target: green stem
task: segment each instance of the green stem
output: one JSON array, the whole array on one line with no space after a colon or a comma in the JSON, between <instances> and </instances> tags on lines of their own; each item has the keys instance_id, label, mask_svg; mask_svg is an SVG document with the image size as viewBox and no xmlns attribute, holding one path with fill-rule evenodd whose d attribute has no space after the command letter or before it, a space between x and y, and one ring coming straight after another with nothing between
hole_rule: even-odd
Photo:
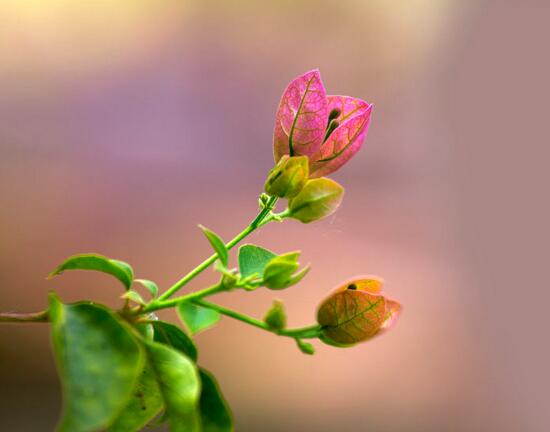
<instances>
[{"instance_id":1,"label":"green stem","mask_svg":"<svg viewBox=\"0 0 550 432\"><path fill-rule=\"evenodd\" d=\"M291 329L275 330L271 328L264 322L252 317L240 313L222 306L202 300L195 300L191 303L214 310L224 315L246 323L248 324L278 335L301 339L314 338L318 336L321 326L317 324L310 326Z\"/></svg>"},{"instance_id":2,"label":"green stem","mask_svg":"<svg viewBox=\"0 0 550 432\"><path fill-rule=\"evenodd\" d=\"M41 311L43 312L29 313L0 313L0 322L26 323L29 322L47 322L49 318L48 317L48 311Z\"/></svg>"},{"instance_id":3,"label":"green stem","mask_svg":"<svg viewBox=\"0 0 550 432\"><path fill-rule=\"evenodd\" d=\"M259 213L253 221L245 229L226 244L227 249L230 249L236 245L242 240L258 228L273 219L273 217L266 218L274 207L278 199L279 198L272 196L274 197L270 197L266 205ZM211 265L215 262L218 257L217 254L214 254L200 264L182 278L172 286L158 298L158 301L162 301L167 299Z\"/></svg>"},{"instance_id":4,"label":"green stem","mask_svg":"<svg viewBox=\"0 0 550 432\"><path fill-rule=\"evenodd\" d=\"M163 309L169 308L177 305L182 302L185 302L194 300L198 300L204 297L218 293L225 290L221 282L216 284L202 290L198 291L182 296L165 301L161 301L157 300L150 303L141 310L140 314L153 312L158 310Z\"/></svg>"}]
</instances>

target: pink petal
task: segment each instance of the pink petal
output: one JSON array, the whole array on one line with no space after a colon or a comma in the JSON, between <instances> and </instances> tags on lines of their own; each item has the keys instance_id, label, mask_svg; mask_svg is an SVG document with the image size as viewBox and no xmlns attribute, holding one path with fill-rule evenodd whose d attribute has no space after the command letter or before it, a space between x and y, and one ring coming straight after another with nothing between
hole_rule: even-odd
<instances>
[{"instance_id":1,"label":"pink petal","mask_svg":"<svg viewBox=\"0 0 550 432\"><path fill-rule=\"evenodd\" d=\"M370 121L372 109L372 105L358 99L342 96L329 96L329 113L336 108L340 112L336 119L340 124L322 145L317 153L311 157L310 178L325 176L337 170L359 151L365 139Z\"/></svg>"},{"instance_id":2,"label":"pink petal","mask_svg":"<svg viewBox=\"0 0 550 432\"><path fill-rule=\"evenodd\" d=\"M318 70L313 70L297 78L291 82L283 93L276 116L274 135L274 155L277 162L284 154L297 155L311 155L318 151L324 137L327 124L328 112L328 107L326 93Z\"/></svg>"},{"instance_id":3,"label":"pink petal","mask_svg":"<svg viewBox=\"0 0 550 432\"><path fill-rule=\"evenodd\" d=\"M385 319L380 329L386 330L392 327L396 322L399 317L402 307L400 303L396 301L390 299L386 299L386 310Z\"/></svg>"},{"instance_id":4,"label":"pink petal","mask_svg":"<svg viewBox=\"0 0 550 432\"><path fill-rule=\"evenodd\" d=\"M371 108L371 104L369 104L363 100L347 96L327 95L328 109L329 114L334 110L338 110L340 114L335 119L341 124L348 119L364 112Z\"/></svg>"}]
</instances>

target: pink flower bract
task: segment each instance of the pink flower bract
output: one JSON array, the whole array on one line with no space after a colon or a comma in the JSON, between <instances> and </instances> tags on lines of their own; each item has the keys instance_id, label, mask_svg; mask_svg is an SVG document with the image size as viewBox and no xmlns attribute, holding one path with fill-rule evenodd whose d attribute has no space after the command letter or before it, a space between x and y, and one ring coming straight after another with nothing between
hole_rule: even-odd
<instances>
[{"instance_id":1,"label":"pink flower bract","mask_svg":"<svg viewBox=\"0 0 550 432\"><path fill-rule=\"evenodd\" d=\"M369 125L373 105L359 99L346 96L327 96L318 70L313 70L293 80L283 93L276 116L274 135L274 154L276 162L284 155L306 155L309 159L311 178L325 176L337 170L359 151L365 139Z\"/></svg>"}]
</instances>

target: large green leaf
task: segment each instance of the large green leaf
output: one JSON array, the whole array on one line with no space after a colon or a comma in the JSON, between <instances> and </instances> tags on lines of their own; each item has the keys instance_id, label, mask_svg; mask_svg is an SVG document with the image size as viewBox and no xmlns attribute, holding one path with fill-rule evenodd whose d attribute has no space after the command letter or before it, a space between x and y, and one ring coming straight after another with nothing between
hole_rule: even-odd
<instances>
[{"instance_id":1,"label":"large green leaf","mask_svg":"<svg viewBox=\"0 0 550 432\"><path fill-rule=\"evenodd\" d=\"M144 355L142 349L128 327L123 323L107 308L90 303L62 304L55 295L51 294L49 300L49 314L52 325L52 343L62 383L64 402L63 414L59 426L59 431L76 432L96 431L107 426L123 408L129 400L144 364Z\"/></svg>"},{"instance_id":2,"label":"large green leaf","mask_svg":"<svg viewBox=\"0 0 550 432\"><path fill-rule=\"evenodd\" d=\"M103 272L113 276L123 283L127 290L129 289L133 281L134 276L133 271L130 265L124 262L117 260L108 258L104 256L96 254L78 254L70 257L66 260L51 273L49 274L48 278L51 278L67 270L90 270Z\"/></svg>"},{"instance_id":3,"label":"large green leaf","mask_svg":"<svg viewBox=\"0 0 550 432\"><path fill-rule=\"evenodd\" d=\"M171 432L197 432L201 431L198 407L200 392L200 384L198 372L192 360L180 352L163 344L152 342L145 343L150 365L156 377L164 402Z\"/></svg>"},{"instance_id":4,"label":"large green leaf","mask_svg":"<svg viewBox=\"0 0 550 432\"><path fill-rule=\"evenodd\" d=\"M228 266L228 250L224 242L217 234L205 227L201 225L199 227L203 232L207 238L213 248L217 254L220 261L224 266Z\"/></svg>"},{"instance_id":5,"label":"large green leaf","mask_svg":"<svg viewBox=\"0 0 550 432\"><path fill-rule=\"evenodd\" d=\"M180 318L188 328L191 333L195 334L208 328L216 324L220 320L221 316L217 311L195 305L188 302L183 302L178 305L177 310Z\"/></svg>"},{"instance_id":6,"label":"large green leaf","mask_svg":"<svg viewBox=\"0 0 550 432\"><path fill-rule=\"evenodd\" d=\"M249 277L255 274L259 277L262 277L265 268L269 261L278 255L268 250L258 246L250 244L245 244L239 248L238 259L240 272L243 278Z\"/></svg>"},{"instance_id":7,"label":"large green leaf","mask_svg":"<svg viewBox=\"0 0 550 432\"><path fill-rule=\"evenodd\" d=\"M164 403L156 377L149 364L146 363L142 371L139 379L134 389L130 400L114 422L108 429L109 432L133 432L141 430L144 426L156 417L163 408Z\"/></svg>"},{"instance_id":8,"label":"large green leaf","mask_svg":"<svg viewBox=\"0 0 550 432\"><path fill-rule=\"evenodd\" d=\"M232 417L230 409L222 394L218 384L214 376L202 367L199 371L202 384L202 389L200 399L200 407L203 432L230 432L234 430Z\"/></svg>"},{"instance_id":9,"label":"large green leaf","mask_svg":"<svg viewBox=\"0 0 550 432\"><path fill-rule=\"evenodd\" d=\"M152 323L154 330L154 341L160 343L170 346L175 349L182 352L194 361L197 362L197 348L193 342L181 329L174 325L163 321L156 321Z\"/></svg>"}]
</instances>

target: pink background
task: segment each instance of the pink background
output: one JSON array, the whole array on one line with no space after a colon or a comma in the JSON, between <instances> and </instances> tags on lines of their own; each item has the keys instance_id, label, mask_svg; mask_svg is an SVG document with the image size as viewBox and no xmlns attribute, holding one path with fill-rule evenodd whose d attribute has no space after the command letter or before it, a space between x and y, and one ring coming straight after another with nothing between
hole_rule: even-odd
<instances>
[{"instance_id":1,"label":"pink background","mask_svg":"<svg viewBox=\"0 0 550 432\"><path fill-rule=\"evenodd\" d=\"M261 317L274 297L285 300L291 326L311 324L318 303L337 283L355 274L374 273L386 278L386 292L404 303L403 317L391 333L348 351L319 346L315 357L301 355L292 342L224 318L220 326L197 337L203 364L216 373L234 410L238 431L287 431L545 431L549 430L547 305L548 301L548 51L550 7L545 1L382 0L337 2L305 1L252 2L150 1L86 2L0 1L0 310L33 311L45 308L47 291L56 290L65 302L88 298L116 306L121 286L105 275L73 272L48 282L44 276L72 253L96 251L132 263L138 277L151 278L165 289L210 252L197 224L203 223L227 239L244 227L256 210L257 197L271 163L273 117L282 90L293 77L319 66L329 93L354 95L375 104L369 137L361 152L334 178L346 186L346 199L336 215L323 222L304 226L292 221L268 226L250 239L278 252L299 249L314 267L303 283L285 292L228 293L217 298L221 304ZM0 431L52 431L61 403L46 325L0 326ZM191 287L199 288L215 279L210 270ZM177 322L170 311L162 317Z\"/></svg>"}]
</instances>

